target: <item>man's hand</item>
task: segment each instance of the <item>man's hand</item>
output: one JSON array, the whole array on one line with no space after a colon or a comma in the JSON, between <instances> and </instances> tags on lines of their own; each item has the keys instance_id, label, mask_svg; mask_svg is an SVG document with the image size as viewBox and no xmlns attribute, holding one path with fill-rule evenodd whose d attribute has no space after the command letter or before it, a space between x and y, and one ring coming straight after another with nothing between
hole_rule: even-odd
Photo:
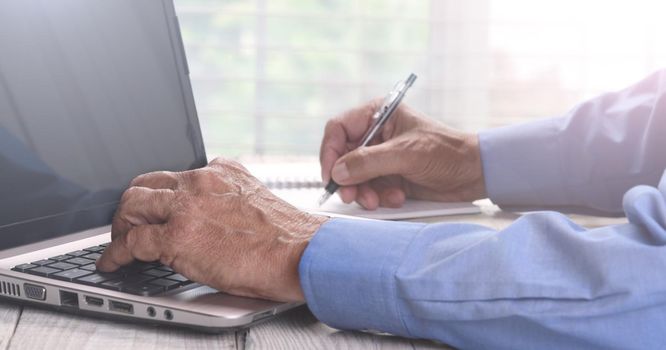
<instances>
[{"instance_id":1,"label":"man's hand","mask_svg":"<svg viewBox=\"0 0 666 350\"><path fill-rule=\"evenodd\" d=\"M205 168L178 173L156 172L137 177L123 196L112 225L112 241L96 265L102 271L112 271L136 259L144 261L160 261L192 280L232 294L282 301L303 301L298 272L298 265L306 244L326 219L302 212L276 197L238 163L217 158Z\"/></svg>"},{"instance_id":2,"label":"man's hand","mask_svg":"<svg viewBox=\"0 0 666 350\"><path fill-rule=\"evenodd\" d=\"M381 100L375 100L359 108L351 110L329 121L326 127L320 151L322 177L325 183L332 177L341 187L338 194L346 204L355 201L367 209L375 209L379 206L400 207L406 197L438 201L472 201L486 196L478 139L477 135L456 131L429 119L402 104L395 110L395 114L374 141L374 145L356 149L363 136L371 124L371 117L381 104Z\"/></svg>"}]
</instances>

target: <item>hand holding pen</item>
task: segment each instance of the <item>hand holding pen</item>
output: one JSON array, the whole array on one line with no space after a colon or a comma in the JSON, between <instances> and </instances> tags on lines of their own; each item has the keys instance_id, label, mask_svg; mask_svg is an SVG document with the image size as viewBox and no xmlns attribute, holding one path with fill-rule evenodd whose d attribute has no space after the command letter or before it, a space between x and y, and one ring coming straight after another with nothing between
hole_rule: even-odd
<instances>
[{"instance_id":1,"label":"hand holding pen","mask_svg":"<svg viewBox=\"0 0 666 350\"><path fill-rule=\"evenodd\" d=\"M324 183L332 181L340 185L338 193L344 203L357 202L366 209L375 209L379 206L388 207L400 207L407 198L441 201L470 201L486 197L477 135L452 129L403 104L398 105L390 118L379 131L375 132L374 139L365 141L375 123L376 113L387 101L374 100L362 106L348 111L330 120L326 126L320 150L320 159ZM356 147L365 143L364 147Z\"/></svg>"},{"instance_id":2,"label":"hand holding pen","mask_svg":"<svg viewBox=\"0 0 666 350\"><path fill-rule=\"evenodd\" d=\"M383 128L392 116L394 112L404 97L407 91L413 84L417 77L413 72L406 80L397 84L393 90L387 95L379 109L374 114L372 117L372 124L361 140L359 148L367 146ZM333 179L329 179L324 192L318 203L321 206L338 190L339 186Z\"/></svg>"}]
</instances>

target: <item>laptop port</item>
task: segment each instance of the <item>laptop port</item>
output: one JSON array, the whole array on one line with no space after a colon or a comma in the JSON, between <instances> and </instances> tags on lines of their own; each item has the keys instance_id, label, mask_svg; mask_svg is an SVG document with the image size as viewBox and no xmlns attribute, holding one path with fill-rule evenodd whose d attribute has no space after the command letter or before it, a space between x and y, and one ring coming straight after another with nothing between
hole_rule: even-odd
<instances>
[{"instance_id":1,"label":"laptop port","mask_svg":"<svg viewBox=\"0 0 666 350\"><path fill-rule=\"evenodd\" d=\"M122 313L133 314L133 305L128 303L121 302L112 300L109 300L109 310Z\"/></svg>"},{"instance_id":2,"label":"laptop port","mask_svg":"<svg viewBox=\"0 0 666 350\"><path fill-rule=\"evenodd\" d=\"M104 304L104 300L101 298L89 296L85 296L85 301L87 305L93 306L100 307Z\"/></svg>"},{"instance_id":3,"label":"laptop port","mask_svg":"<svg viewBox=\"0 0 666 350\"><path fill-rule=\"evenodd\" d=\"M168 320L172 320L174 316L173 315L172 311L168 310L165 310L164 313L164 317Z\"/></svg>"},{"instance_id":4,"label":"laptop port","mask_svg":"<svg viewBox=\"0 0 666 350\"><path fill-rule=\"evenodd\" d=\"M62 306L73 307L78 308L79 306L79 302L78 295L77 293L60 290L60 301Z\"/></svg>"},{"instance_id":5,"label":"laptop port","mask_svg":"<svg viewBox=\"0 0 666 350\"><path fill-rule=\"evenodd\" d=\"M44 287L37 285L25 283L24 285L24 289L26 297L30 299L38 300L42 300L42 301L46 299L46 290Z\"/></svg>"}]
</instances>

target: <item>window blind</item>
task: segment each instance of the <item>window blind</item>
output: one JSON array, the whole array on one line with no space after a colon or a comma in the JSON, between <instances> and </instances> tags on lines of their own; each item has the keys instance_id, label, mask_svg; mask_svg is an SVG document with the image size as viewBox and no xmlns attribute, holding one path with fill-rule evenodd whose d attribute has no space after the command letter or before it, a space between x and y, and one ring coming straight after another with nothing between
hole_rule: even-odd
<instances>
[{"instance_id":1,"label":"window blind","mask_svg":"<svg viewBox=\"0 0 666 350\"><path fill-rule=\"evenodd\" d=\"M665 13L666 4L647 0L606 2L594 0L539 2L524 0L433 0L427 1L377 0L210 0L176 0L204 137L209 153L229 156L270 155L316 156L326 121L340 112L388 92L395 82L414 72L420 77L404 101L432 117L454 127L472 131L563 113L577 103L598 93L623 87L666 64L666 49L660 33L666 33L665 22L658 15Z\"/></svg>"}]
</instances>

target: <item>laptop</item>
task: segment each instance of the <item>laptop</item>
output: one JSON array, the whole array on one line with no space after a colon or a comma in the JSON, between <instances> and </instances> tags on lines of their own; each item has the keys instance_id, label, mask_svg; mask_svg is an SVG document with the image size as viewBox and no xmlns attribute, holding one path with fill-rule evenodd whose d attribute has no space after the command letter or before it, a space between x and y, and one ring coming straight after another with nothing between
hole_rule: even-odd
<instances>
[{"instance_id":1,"label":"laptop","mask_svg":"<svg viewBox=\"0 0 666 350\"><path fill-rule=\"evenodd\" d=\"M9 0L0 2L0 183L0 297L11 301L99 317L182 326L213 332L247 326L299 305L231 296L195 283L158 262L136 262L115 273L105 274L96 271L94 263L110 241L110 223L120 197L132 179L140 174L159 170L182 171L204 166L207 161L197 117L179 25L172 0Z\"/></svg>"}]
</instances>

